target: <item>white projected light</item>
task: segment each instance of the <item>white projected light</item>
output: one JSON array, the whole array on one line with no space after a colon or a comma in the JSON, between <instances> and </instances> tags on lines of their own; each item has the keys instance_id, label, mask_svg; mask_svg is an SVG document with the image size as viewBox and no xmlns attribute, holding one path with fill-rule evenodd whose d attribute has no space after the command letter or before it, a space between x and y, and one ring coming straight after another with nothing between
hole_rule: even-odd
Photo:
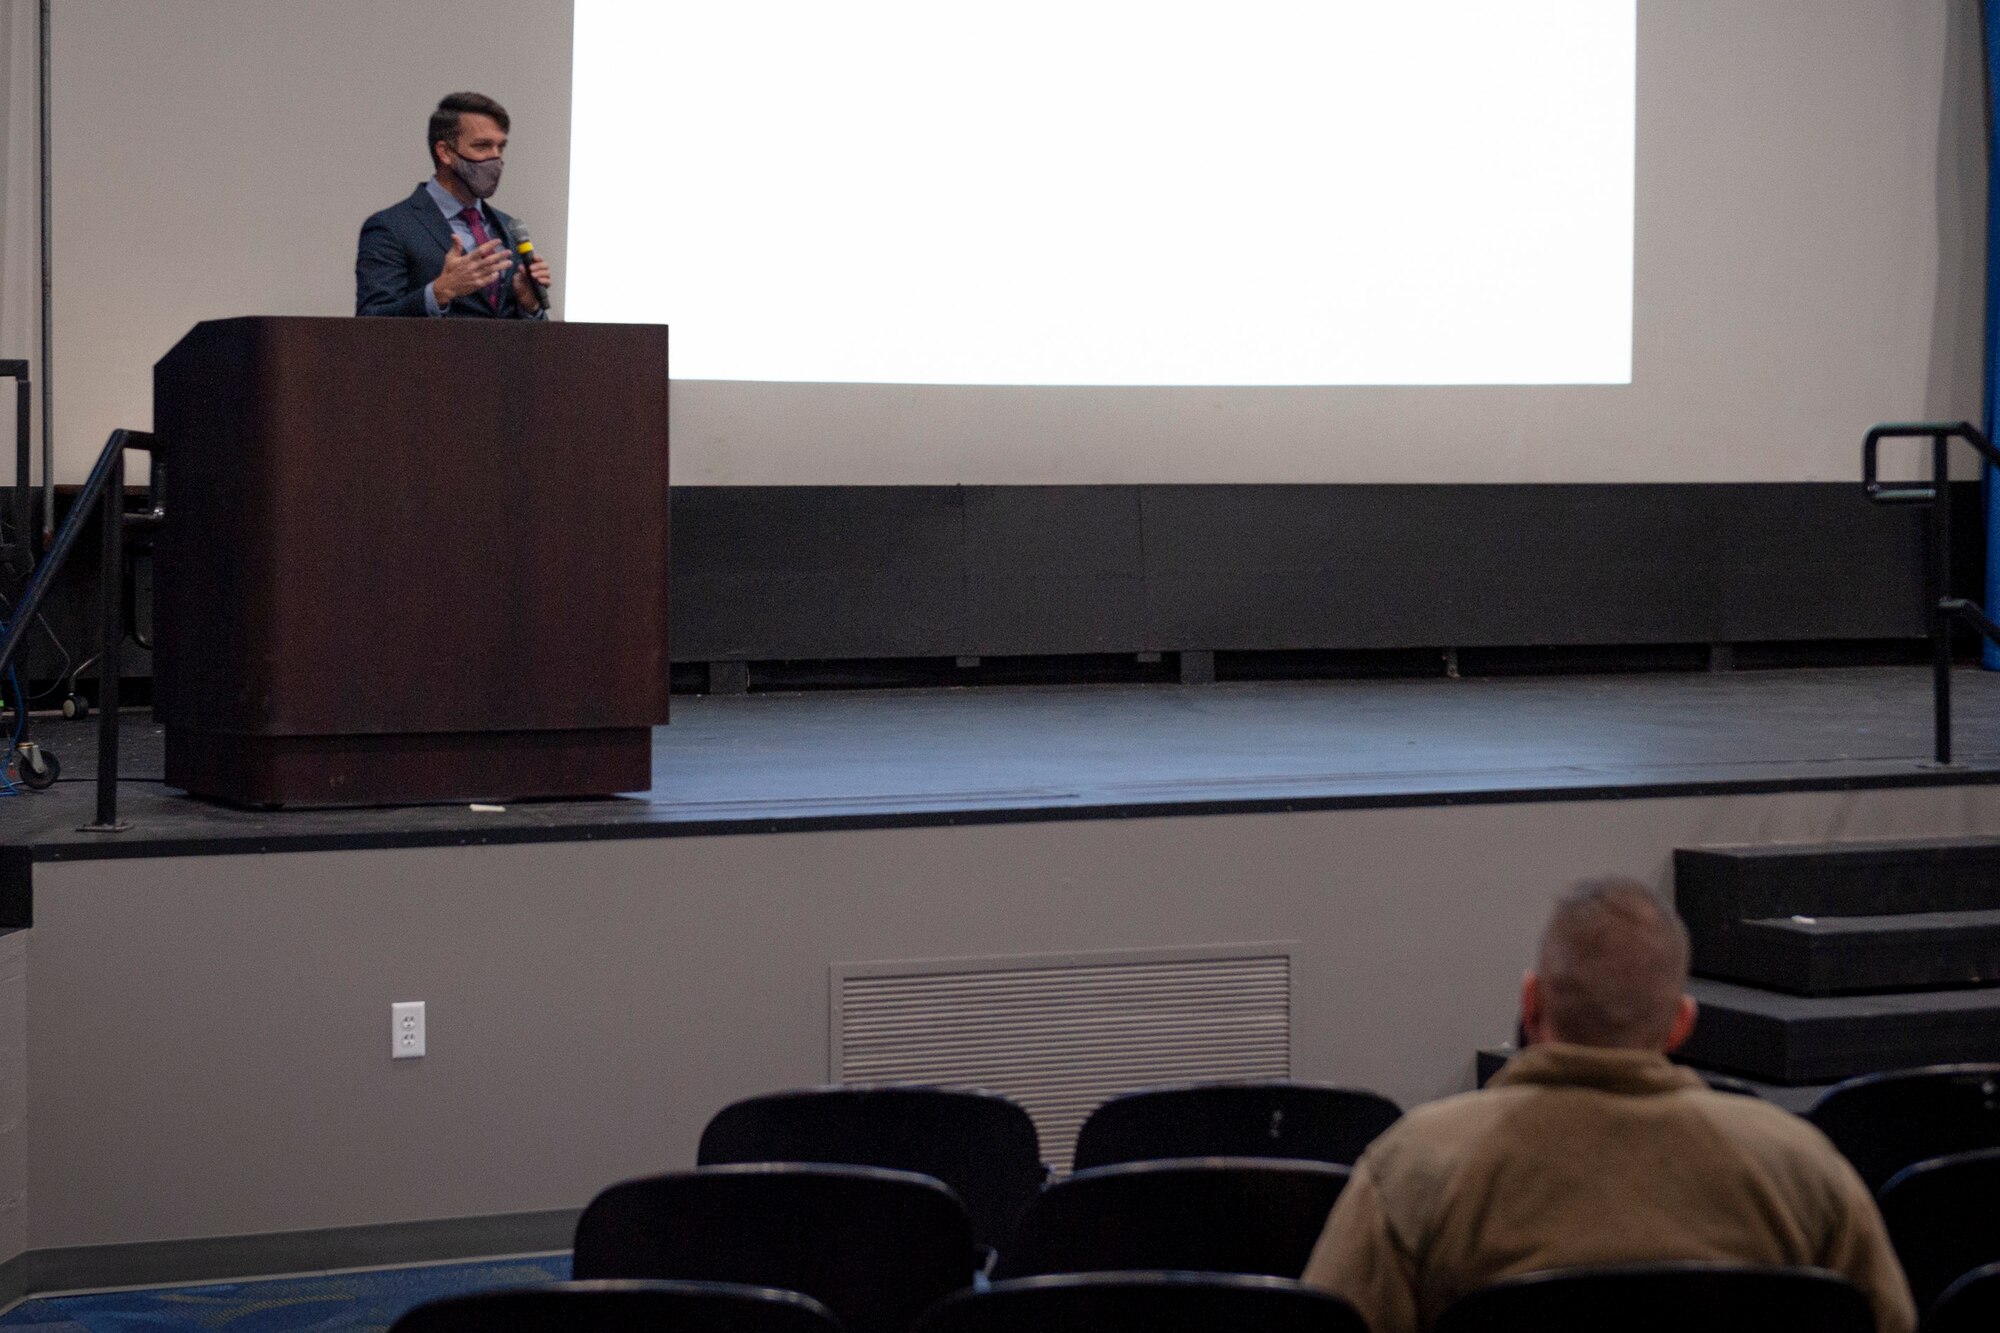
<instances>
[{"instance_id":1,"label":"white projected light","mask_svg":"<svg viewBox=\"0 0 2000 1333\"><path fill-rule=\"evenodd\" d=\"M567 317L672 324L677 378L964 384L1333 385L1628 383L1631 363L1636 0L1242 0L1230 5L1153 0L700 0L576 0Z\"/></svg>"}]
</instances>

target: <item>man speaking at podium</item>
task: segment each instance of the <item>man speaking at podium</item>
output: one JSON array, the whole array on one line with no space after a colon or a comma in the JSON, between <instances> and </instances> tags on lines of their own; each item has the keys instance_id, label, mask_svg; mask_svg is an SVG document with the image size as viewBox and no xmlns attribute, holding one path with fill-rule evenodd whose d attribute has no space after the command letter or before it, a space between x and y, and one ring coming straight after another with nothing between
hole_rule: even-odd
<instances>
[{"instance_id":1,"label":"man speaking at podium","mask_svg":"<svg viewBox=\"0 0 2000 1333\"><path fill-rule=\"evenodd\" d=\"M456 92L442 99L428 121L427 141L434 172L408 199L369 217L362 227L356 263L356 315L546 319L546 291L552 277L548 264L529 249L526 263L515 262L525 238L517 221L485 202L499 187L511 119L496 100L475 92Z\"/></svg>"}]
</instances>

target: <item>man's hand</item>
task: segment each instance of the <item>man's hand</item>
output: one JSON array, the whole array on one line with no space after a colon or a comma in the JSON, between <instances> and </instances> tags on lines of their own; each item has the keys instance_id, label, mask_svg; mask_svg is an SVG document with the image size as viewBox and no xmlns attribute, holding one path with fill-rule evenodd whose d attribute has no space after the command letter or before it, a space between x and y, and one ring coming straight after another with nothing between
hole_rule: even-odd
<instances>
[{"instance_id":1,"label":"man's hand","mask_svg":"<svg viewBox=\"0 0 2000 1333\"><path fill-rule=\"evenodd\" d=\"M447 306L455 299L481 290L502 276L510 262L499 240L490 240L469 253L465 252L458 237L454 235L442 269L432 285L432 290L440 306Z\"/></svg>"},{"instance_id":2,"label":"man's hand","mask_svg":"<svg viewBox=\"0 0 2000 1333\"><path fill-rule=\"evenodd\" d=\"M552 271L548 263L537 254L532 252L526 268L516 267L513 278L513 291L522 308L532 313L540 310L540 305L527 278L530 273L545 292L552 281Z\"/></svg>"}]
</instances>

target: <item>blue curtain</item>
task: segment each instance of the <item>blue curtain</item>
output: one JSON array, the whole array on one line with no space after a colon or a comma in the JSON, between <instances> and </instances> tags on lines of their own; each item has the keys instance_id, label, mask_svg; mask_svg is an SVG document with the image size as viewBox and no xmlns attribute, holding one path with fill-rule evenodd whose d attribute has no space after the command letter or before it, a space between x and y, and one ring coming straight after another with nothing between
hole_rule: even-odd
<instances>
[{"instance_id":1,"label":"blue curtain","mask_svg":"<svg viewBox=\"0 0 2000 1333\"><path fill-rule=\"evenodd\" d=\"M2000 0L1981 0L1982 33L1984 46L1989 135L1989 182L1987 228L1987 282L1985 310L1983 429L1989 440L1995 437L1996 388L2000 388L2000 135L1994 134L1996 98L2000 93ZM2000 604L2000 476L1990 464L1984 474L1984 504L1988 539L1986 561L1984 603L1990 615ZM2000 646L1988 641L1983 646L1983 664L1989 669L2000 670Z\"/></svg>"}]
</instances>

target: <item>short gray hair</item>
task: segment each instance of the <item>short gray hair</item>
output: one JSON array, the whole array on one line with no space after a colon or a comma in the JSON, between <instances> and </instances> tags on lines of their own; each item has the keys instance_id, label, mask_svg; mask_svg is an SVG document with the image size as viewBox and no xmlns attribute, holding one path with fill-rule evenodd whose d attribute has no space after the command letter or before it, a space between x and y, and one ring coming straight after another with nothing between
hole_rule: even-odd
<instances>
[{"instance_id":1,"label":"short gray hair","mask_svg":"<svg viewBox=\"0 0 2000 1333\"><path fill-rule=\"evenodd\" d=\"M1542 938L1537 969L1546 1021L1560 1040L1591 1046L1635 1048L1664 1048L1688 977L1689 949L1687 931L1673 907L1637 880L1615 875L1582 880L1560 896Z\"/></svg>"}]
</instances>

